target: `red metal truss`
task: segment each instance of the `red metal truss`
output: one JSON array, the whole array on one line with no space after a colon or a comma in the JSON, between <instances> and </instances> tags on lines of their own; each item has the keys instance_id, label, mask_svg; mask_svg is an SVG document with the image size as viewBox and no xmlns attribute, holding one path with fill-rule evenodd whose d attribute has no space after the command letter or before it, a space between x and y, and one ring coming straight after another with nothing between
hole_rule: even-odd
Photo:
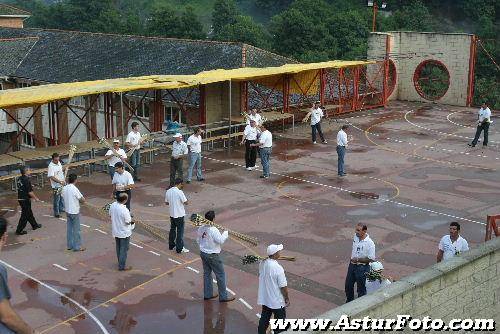
<instances>
[{"instance_id":1,"label":"red metal truss","mask_svg":"<svg viewBox=\"0 0 500 334\"><path fill-rule=\"evenodd\" d=\"M268 102L273 94L277 94L279 93L277 89L278 85L282 82L283 78L283 76L279 76L275 82L270 90L266 87L265 88L265 89L260 88L259 84L252 81L248 81L249 86L251 86L253 93L254 91L257 95L258 99L261 103L259 109L268 109L272 107L276 107L276 105L273 105ZM247 108L246 108L248 111L248 101L247 104ZM247 97L249 94L251 93L247 93ZM265 90L265 92L262 91Z\"/></svg>"},{"instance_id":2,"label":"red metal truss","mask_svg":"<svg viewBox=\"0 0 500 334\"><path fill-rule=\"evenodd\" d=\"M87 114L92 109L93 103L91 98L91 100L90 107L85 109L84 112L85 110L84 116L80 117L77 112L74 111L72 107L68 104L68 100L63 101L63 103L59 106L58 106L56 110L55 109L56 114L60 107L65 106L79 119L79 121L68 137L68 143L82 122L88 130L92 133L98 138L99 138L98 134L85 122L84 118L85 118ZM96 101L99 96L100 95L95 95L96 99Z\"/></svg>"},{"instance_id":3,"label":"red metal truss","mask_svg":"<svg viewBox=\"0 0 500 334\"><path fill-rule=\"evenodd\" d=\"M40 105L36 107L31 115L28 119L24 124L21 124L17 119L17 118L10 114L7 109L3 109L5 113L27 133L32 136L34 140L38 140L40 142L31 132L26 129L26 127L33 118L37 112L41 111L41 107ZM6 154L13 146L17 141L17 140L23 131L18 131L15 137L13 138L12 139L10 144L5 151Z\"/></svg>"},{"instance_id":4,"label":"red metal truss","mask_svg":"<svg viewBox=\"0 0 500 334\"><path fill-rule=\"evenodd\" d=\"M140 100L139 103L136 104L135 108L130 108L130 107L127 102L122 104L127 108L129 112L127 117L124 123L125 124L127 125L130 120L134 115L140 123L145 127L148 132L152 132L149 127L145 124L137 114L137 110L140 105L141 107L144 100L147 96L148 95L148 91L146 91ZM124 100L129 101L124 95L123 101Z\"/></svg>"},{"instance_id":5,"label":"red metal truss","mask_svg":"<svg viewBox=\"0 0 500 334\"><path fill-rule=\"evenodd\" d=\"M178 101L180 100L173 94L171 90L165 89L166 93L164 94L162 98L164 98L168 95L171 97L174 102L178 105L182 112L182 113L187 114L188 110L187 112L186 106L187 102L193 93L196 89L200 89L197 87L193 87L189 89L188 93L182 101Z\"/></svg>"}]
</instances>

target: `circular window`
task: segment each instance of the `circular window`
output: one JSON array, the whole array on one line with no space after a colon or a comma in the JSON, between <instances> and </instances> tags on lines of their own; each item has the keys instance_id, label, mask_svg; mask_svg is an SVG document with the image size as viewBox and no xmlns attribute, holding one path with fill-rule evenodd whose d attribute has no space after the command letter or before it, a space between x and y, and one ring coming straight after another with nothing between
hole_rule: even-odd
<instances>
[{"instance_id":1,"label":"circular window","mask_svg":"<svg viewBox=\"0 0 500 334\"><path fill-rule=\"evenodd\" d=\"M439 99L445 95L450 85L450 75L445 65L437 60L426 60L418 65L415 71L413 79L415 88L419 95L425 99L433 101Z\"/></svg>"},{"instance_id":2,"label":"circular window","mask_svg":"<svg viewBox=\"0 0 500 334\"><path fill-rule=\"evenodd\" d=\"M388 91L387 96L389 97L393 92L395 88L397 80L397 73L395 63L392 61L394 60L389 59L388 72L388 78L387 82L388 86Z\"/></svg>"}]
</instances>

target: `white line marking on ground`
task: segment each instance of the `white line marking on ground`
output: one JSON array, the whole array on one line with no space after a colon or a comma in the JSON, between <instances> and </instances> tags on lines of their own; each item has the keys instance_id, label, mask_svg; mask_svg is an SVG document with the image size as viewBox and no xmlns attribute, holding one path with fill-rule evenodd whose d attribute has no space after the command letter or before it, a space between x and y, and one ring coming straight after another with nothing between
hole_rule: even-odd
<instances>
[{"instance_id":1,"label":"white line marking on ground","mask_svg":"<svg viewBox=\"0 0 500 334\"><path fill-rule=\"evenodd\" d=\"M232 294L234 297L236 295L235 292L230 289L226 287L226 290Z\"/></svg>"},{"instance_id":2,"label":"white line marking on ground","mask_svg":"<svg viewBox=\"0 0 500 334\"><path fill-rule=\"evenodd\" d=\"M186 268L198 274L200 273L199 270L196 269L192 267L188 266Z\"/></svg>"},{"instance_id":3,"label":"white line marking on ground","mask_svg":"<svg viewBox=\"0 0 500 334\"><path fill-rule=\"evenodd\" d=\"M260 319L261 318L261 314L260 313L256 313L256 316Z\"/></svg>"},{"instance_id":4,"label":"white line marking on ground","mask_svg":"<svg viewBox=\"0 0 500 334\"><path fill-rule=\"evenodd\" d=\"M61 217L59 218L58 219L62 221L66 221L66 219Z\"/></svg>"},{"instance_id":5,"label":"white line marking on ground","mask_svg":"<svg viewBox=\"0 0 500 334\"><path fill-rule=\"evenodd\" d=\"M108 233L99 229L95 228L94 230L100 233L107 235Z\"/></svg>"},{"instance_id":6,"label":"white line marking on ground","mask_svg":"<svg viewBox=\"0 0 500 334\"><path fill-rule=\"evenodd\" d=\"M151 253L157 256L162 256L160 254L151 250L148 252Z\"/></svg>"},{"instance_id":7,"label":"white line marking on ground","mask_svg":"<svg viewBox=\"0 0 500 334\"><path fill-rule=\"evenodd\" d=\"M1 208L2 211L14 212L15 210L5 208Z\"/></svg>"},{"instance_id":8,"label":"white line marking on ground","mask_svg":"<svg viewBox=\"0 0 500 334\"><path fill-rule=\"evenodd\" d=\"M213 283L217 283L218 282L214 279L213 278ZM226 289L227 289L227 288L226 287Z\"/></svg>"},{"instance_id":9,"label":"white line marking on ground","mask_svg":"<svg viewBox=\"0 0 500 334\"><path fill-rule=\"evenodd\" d=\"M82 223L80 224L85 227L90 228L90 226Z\"/></svg>"},{"instance_id":10,"label":"white line marking on ground","mask_svg":"<svg viewBox=\"0 0 500 334\"><path fill-rule=\"evenodd\" d=\"M179 264L183 264L182 263L171 258L168 258L168 260L175 263L181 265Z\"/></svg>"},{"instance_id":11,"label":"white line marking on ground","mask_svg":"<svg viewBox=\"0 0 500 334\"><path fill-rule=\"evenodd\" d=\"M239 297L239 301L249 309L251 310L254 308L249 304L247 303L244 299L240 298Z\"/></svg>"},{"instance_id":12,"label":"white line marking on ground","mask_svg":"<svg viewBox=\"0 0 500 334\"><path fill-rule=\"evenodd\" d=\"M141 246L132 242L130 242L130 244L138 248L143 249L143 246Z\"/></svg>"},{"instance_id":13,"label":"white line marking on ground","mask_svg":"<svg viewBox=\"0 0 500 334\"><path fill-rule=\"evenodd\" d=\"M52 265L62 270L67 271L68 271L68 269L58 264L54 264Z\"/></svg>"},{"instance_id":14,"label":"white line marking on ground","mask_svg":"<svg viewBox=\"0 0 500 334\"><path fill-rule=\"evenodd\" d=\"M5 262L2 260L0 260L0 263L6 266L20 274L36 282L40 285L52 291L58 295L68 300L79 308L85 313L89 315L96 324L100 327L101 331L105 334L109 334L109 333L104 326L94 314L82 305L67 295L60 292L51 286L22 271Z\"/></svg>"}]
</instances>

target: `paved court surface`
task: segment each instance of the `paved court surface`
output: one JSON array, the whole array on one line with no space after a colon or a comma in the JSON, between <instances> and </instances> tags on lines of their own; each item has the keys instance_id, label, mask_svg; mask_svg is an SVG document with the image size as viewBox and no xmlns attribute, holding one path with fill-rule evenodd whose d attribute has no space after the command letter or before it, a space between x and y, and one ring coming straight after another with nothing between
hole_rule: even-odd
<instances>
[{"instance_id":1,"label":"paved court surface","mask_svg":"<svg viewBox=\"0 0 500 334\"><path fill-rule=\"evenodd\" d=\"M466 146L475 132L476 110L456 107L395 102L387 108L350 114L341 119L324 121L328 143L313 145L309 139L309 126L297 126L295 133L276 133L272 161L272 177L268 180L259 179L259 171L248 172L243 167L243 147L237 146L229 153L224 151L208 152L203 160L206 181L186 185L185 192L190 202L187 214L216 210L217 222L229 228L258 238L261 242L256 249L232 239L223 246L229 290L237 298L233 303L204 302L202 296L202 268L195 242L195 228L186 224L186 241L191 253L179 255L170 251L164 242L138 227L134 232L128 262L135 270L125 273L117 271L115 245L110 233L110 224L89 208L83 208L82 230L85 252L73 253L65 250L65 220L52 217L49 203L34 203L34 211L43 228L18 237L13 233L19 216L14 195L2 196L0 208L15 210L6 212L10 222L8 243L0 257L9 267L9 282L13 295L13 305L31 325L43 333L255 333L260 310L257 304L257 264L242 266L240 257L255 252L263 256L268 243L284 243L286 255L296 256L297 262L283 262L291 291L291 305L287 312L290 317L312 317L343 303L345 298L343 288L355 223L364 222L388 273L397 279L434 263L439 238L447 233L449 222L455 220L462 224L462 233L473 246L483 241L486 215L500 213L500 134L495 121L490 129L490 144L487 148ZM133 192L132 209L134 216L168 233L168 209L164 205L164 193L168 183L169 167L167 154L160 154L155 163L142 169L143 180ZM110 201L111 191L109 176L96 172L91 178L81 177L79 188L93 205L101 206ZM349 122L354 139L346 157L348 177L336 177L335 131L344 122ZM49 189L37 189L38 195L50 201Z\"/></svg>"}]
</instances>

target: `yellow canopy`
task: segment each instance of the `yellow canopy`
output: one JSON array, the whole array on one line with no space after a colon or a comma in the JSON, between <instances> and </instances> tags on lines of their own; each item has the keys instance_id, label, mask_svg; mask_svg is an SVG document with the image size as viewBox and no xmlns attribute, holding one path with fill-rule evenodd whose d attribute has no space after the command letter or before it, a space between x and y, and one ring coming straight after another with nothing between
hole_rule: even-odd
<instances>
[{"instance_id":1,"label":"yellow canopy","mask_svg":"<svg viewBox=\"0 0 500 334\"><path fill-rule=\"evenodd\" d=\"M248 67L228 70L220 69L201 72L195 75L159 75L125 78L44 85L18 89L11 89L0 91L0 108L28 106L80 96L110 92L125 92L138 90L161 89L177 89L209 84L214 82L257 80L265 84L270 81L271 77L284 74L293 74L305 72L300 81L311 81L315 76L315 71L322 69L348 67L375 63L371 61L328 61L324 62L303 64L287 64L277 67L255 68ZM291 88L294 92L298 89L297 85L292 83ZM281 89L281 85L277 85L276 89Z\"/></svg>"}]
</instances>

